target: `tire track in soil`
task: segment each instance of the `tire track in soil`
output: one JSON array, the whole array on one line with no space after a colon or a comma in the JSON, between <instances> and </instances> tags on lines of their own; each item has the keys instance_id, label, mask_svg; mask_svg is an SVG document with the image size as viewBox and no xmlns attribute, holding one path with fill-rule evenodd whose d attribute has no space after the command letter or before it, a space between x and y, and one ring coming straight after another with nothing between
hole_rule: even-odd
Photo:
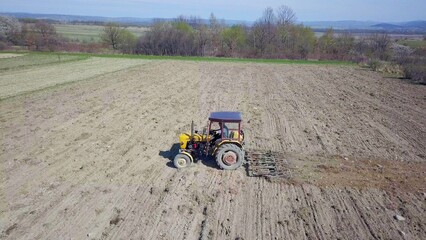
<instances>
[{"instance_id":1,"label":"tire track in soil","mask_svg":"<svg viewBox=\"0 0 426 240\"><path fill-rule=\"evenodd\" d=\"M152 207L155 208L150 210L156 211L156 209L163 208L164 208L163 204L165 203L163 202L170 202L162 198L160 198L160 199L156 201L156 207ZM161 220L164 216L164 212L162 212L161 217L155 221L157 226L158 227L162 220ZM156 231L156 228L152 228L151 226L150 230L151 234L158 234L158 231ZM115 236L120 233L120 229L117 229L113 236ZM145 232L145 237L148 236L150 236L150 233L146 233L145 231L142 232ZM169 181L174 181L175 177L173 177L168 180ZM184 81L177 80L177 82L182 82L183 86L184 85ZM182 78L184 79L190 76L186 76ZM147 237L148 240L151 237ZM125 226L126 225L123 225L123 229ZM169 191L165 192L163 193L169 193L167 192ZM168 210L164 210L162 211L166 211ZM171 142L170 140L169 144ZM168 187L164 188L167 189L167 188ZM153 222L152 224L154 224ZM141 237L140 235L139 237ZM163 207L160 207L161 206ZM131 221L130 222L131 224ZM126 223L127 225L127 222Z\"/></svg>"}]
</instances>

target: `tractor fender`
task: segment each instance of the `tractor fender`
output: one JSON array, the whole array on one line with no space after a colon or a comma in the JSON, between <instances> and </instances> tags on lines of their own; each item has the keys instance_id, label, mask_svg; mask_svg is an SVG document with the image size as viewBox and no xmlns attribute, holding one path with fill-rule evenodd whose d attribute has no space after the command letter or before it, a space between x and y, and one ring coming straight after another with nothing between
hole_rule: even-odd
<instances>
[{"instance_id":1,"label":"tractor fender","mask_svg":"<svg viewBox=\"0 0 426 240\"><path fill-rule=\"evenodd\" d=\"M189 153L185 151L180 151L180 154L183 154L188 156L191 161L192 164L194 161L193 156Z\"/></svg>"},{"instance_id":2,"label":"tractor fender","mask_svg":"<svg viewBox=\"0 0 426 240\"><path fill-rule=\"evenodd\" d=\"M213 150L212 155L215 155L217 150L218 150L221 145L226 144L234 144L238 146L239 148L243 149L243 147L241 143L235 140L223 140L223 141L216 145L214 149Z\"/></svg>"}]
</instances>

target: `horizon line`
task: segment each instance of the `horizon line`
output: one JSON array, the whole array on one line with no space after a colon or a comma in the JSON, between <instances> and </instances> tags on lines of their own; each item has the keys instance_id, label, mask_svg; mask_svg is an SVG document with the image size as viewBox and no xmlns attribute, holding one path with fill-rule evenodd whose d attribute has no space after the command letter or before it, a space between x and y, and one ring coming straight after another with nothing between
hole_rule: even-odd
<instances>
[{"instance_id":1,"label":"horizon line","mask_svg":"<svg viewBox=\"0 0 426 240\"><path fill-rule=\"evenodd\" d=\"M126 16L114 17L110 16L88 15L72 14L52 13L48 13L26 12L0 12L0 13L7 14L29 14L52 15L72 16L81 17L92 17L107 18L116 19L123 18L146 19L175 19L181 16L189 17L194 16L199 18L203 20L207 20L210 18L202 18L196 15L186 15L182 14L175 17L142 17ZM295 21L300 23L309 22L351 22L349 21L356 22L364 22L385 23L404 23L408 22L425 21L426 23L426 18L425 20L421 19L416 19L405 21L388 21L366 20L351 20L345 19L347 20L306 20L300 21L302 20L297 20ZM258 20L247 20L233 19L219 18L215 15L217 18L217 20L239 21L242 22L249 22L253 23L257 21Z\"/></svg>"}]
</instances>

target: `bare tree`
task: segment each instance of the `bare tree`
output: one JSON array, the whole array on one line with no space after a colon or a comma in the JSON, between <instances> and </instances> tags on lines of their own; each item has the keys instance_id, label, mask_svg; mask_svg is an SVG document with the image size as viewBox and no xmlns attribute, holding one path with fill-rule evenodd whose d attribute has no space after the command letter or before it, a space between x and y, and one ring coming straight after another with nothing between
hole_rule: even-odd
<instances>
[{"instance_id":1,"label":"bare tree","mask_svg":"<svg viewBox=\"0 0 426 240\"><path fill-rule=\"evenodd\" d=\"M200 17L196 16L190 16L187 23L192 27L195 29L199 29L200 27L204 25L203 22L203 21Z\"/></svg>"},{"instance_id":2,"label":"bare tree","mask_svg":"<svg viewBox=\"0 0 426 240\"><path fill-rule=\"evenodd\" d=\"M375 57L376 57L381 60L387 60L388 56L389 58L389 54L388 50L390 46L391 40L389 36L385 33L383 34L373 34L371 37L371 42L373 50Z\"/></svg>"},{"instance_id":3,"label":"bare tree","mask_svg":"<svg viewBox=\"0 0 426 240\"><path fill-rule=\"evenodd\" d=\"M289 7L284 4L276 9L277 21L277 26L276 41L277 51L281 52L282 55L292 55L295 49L296 42L291 40L293 39L292 34L296 32L294 27L296 20L296 15L294 11Z\"/></svg>"},{"instance_id":4,"label":"bare tree","mask_svg":"<svg viewBox=\"0 0 426 240\"><path fill-rule=\"evenodd\" d=\"M58 43L58 36L55 27L51 24L45 21L38 21L34 24L33 29L27 37L26 41L29 47L34 46L35 46L36 50L45 50L47 47L49 51L53 51L57 45Z\"/></svg>"},{"instance_id":5,"label":"bare tree","mask_svg":"<svg viewBox=\"0 0 426 240\"><path fill-rule=\"evenodd\" d=\"M278 26L279 25L284 25L286 26L295 24L296 20L297 20L295 12L289 7L285 5L281 5L283 6L278 7L276 11L277 15Z\"/></svg>"},{"instance_id":6,"label":"bare tree","mask_svg":"<svg viewBox=\"0 0 426 240\"><path fill-rule=\"evenodd\" d=\"M260 20L265 24L268 25L273 25L275 23L276 19L274 12L274 11L271 7L267 7L264 11L262 16Z\"/></svg>"},{"instance_id":7,"label":"bare tree","mask_svg":"<svg viewBox=\"0 0 426 240\"><path fill-rule=\"evenodd\" d=\"M268 52L272 52L273 42L276 36L276 18L273 10L271 7L267 7L264 11L262 17L256 21L253 25L250 38L250 43L256 51L262 55L269 49L272 50Z\"/></svg>"},{"instance_id":8,"label":"bare tree","mask_svg":"<svg viewBox=\"0 0 426 240\"><path fill-rule=\"evenodd\" d=\"M209 21L209 29L211 38L208 53L209 51L211 55L215 56L219 55L219 51L221 43L221 33L223 29L223 25L217 20L216 16L212 13L211 13Z\"/></svg>"},{"instance_id":9,"label":"bare tree","mask_svg":"<svg viewBox=\"0 0 426 240\"><path fill-rule=\"evenodd\" d=\"M45 39L47 39L51 36L56 35L56 31L55 27L51 24L47 22L43 21L40 21L36 22L34 27L34 31L38 33Z\"/></svg>"},{"instance_id":10,"label":"bare tree","mask_svg":"<svg viewBox=\"0 0 426 240\"><path fill-rule=\"evenodd\" d=\"M209 39L211 39L211 35L207 26L203 24L199 26L197 31L196 42L198 49L198 55L203 56L205 55L206 51L206 47L208 43Z\"/></svg>"},{"instance_id":11,"label":"bare tree","mask_svg":"<svg viewBox=\"0 0 426 240\"><path fill-rule=\"evenodd\" d=\"M355 39L353 35L349 32L344 32L342 33L341 33L337 36L336 41L337 59L346 60L351 60L353 56L353 51L355 43Z\"/></svg>"}]
</instances>

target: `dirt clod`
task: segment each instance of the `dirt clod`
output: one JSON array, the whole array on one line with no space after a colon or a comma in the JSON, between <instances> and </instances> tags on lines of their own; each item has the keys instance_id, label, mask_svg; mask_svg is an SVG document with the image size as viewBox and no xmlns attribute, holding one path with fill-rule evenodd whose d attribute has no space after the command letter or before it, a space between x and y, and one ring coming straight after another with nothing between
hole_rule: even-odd
<instances>
[{"instance_id":1,"label":"dirt clod","mask_svg":"<svg viewBox=\"0 0 426 240\"><path fill-rule=\"evenodd\" d=\"M119 222L124 220L125 219L118 216L117 216L115 217L114 218L110 220L110 225L117 225Z\"/></svg>"},{"instance_id":2,"label":"dirt clod","mask_svg":"<svg viewBox=\"0 0 426 240\"><path fill-rule=\"evenodd\" d=\"M395 215L394 218L399 221L405 221L406 220L403 216L399 215Z\"/></svg>"}]
</instances>

